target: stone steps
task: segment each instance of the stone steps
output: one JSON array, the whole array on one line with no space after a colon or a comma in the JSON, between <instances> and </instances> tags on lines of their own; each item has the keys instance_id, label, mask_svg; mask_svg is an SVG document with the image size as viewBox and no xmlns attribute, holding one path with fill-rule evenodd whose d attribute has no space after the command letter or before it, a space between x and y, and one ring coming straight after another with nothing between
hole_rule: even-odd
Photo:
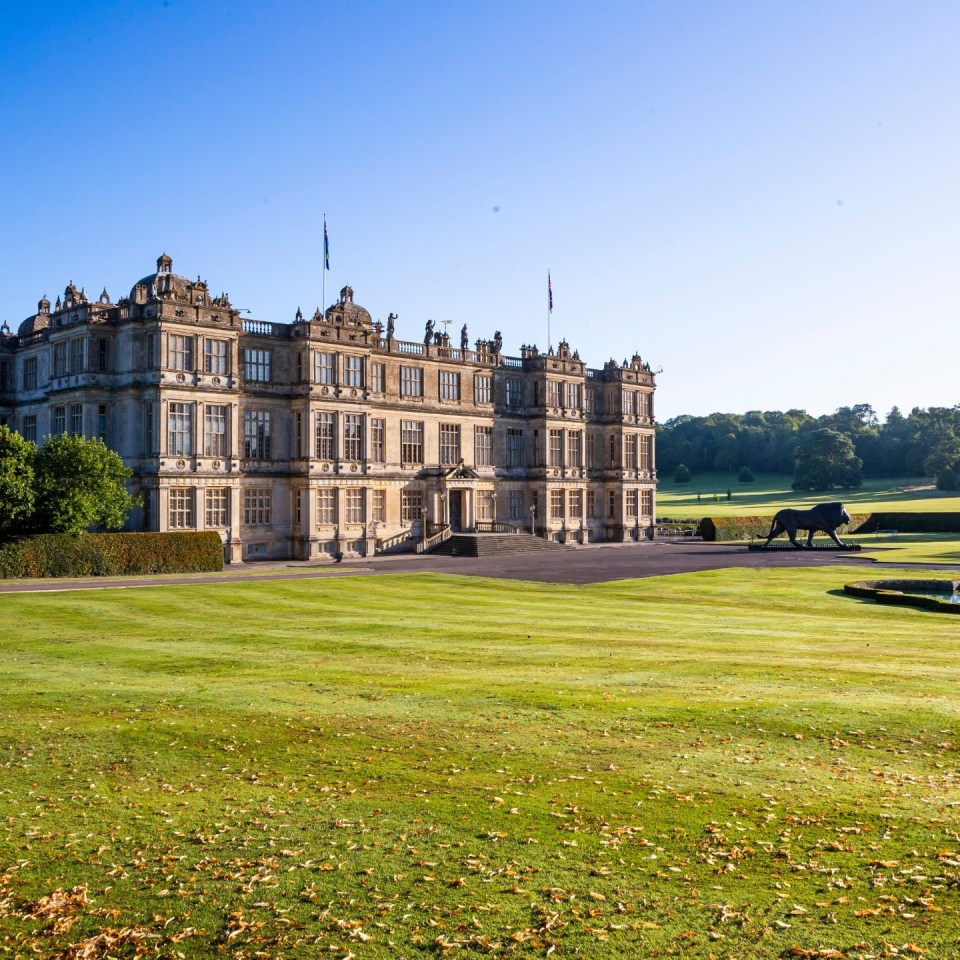
<instances>
[{"instance_id":1,"label":"stone steps","mask_svg":"<svg viewBox=\"0 0 960 960\"><path fill-rule=\"evenodd\" d=\"M429 552L442 555L474 557L524 554L538 552L553 552L566 549L565 545L526 533L510 534L471 534L459 533L454 535Z\"/></svg>"}]
</instances>

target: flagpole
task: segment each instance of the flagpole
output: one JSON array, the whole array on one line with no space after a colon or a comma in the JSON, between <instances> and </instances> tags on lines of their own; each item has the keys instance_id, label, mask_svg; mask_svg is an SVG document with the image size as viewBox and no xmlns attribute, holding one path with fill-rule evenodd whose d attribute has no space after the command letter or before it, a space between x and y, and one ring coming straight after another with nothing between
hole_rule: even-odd
<instances>
[{"instance_id":1,"label":"flagpole","mask_svg":"<svg viewBox=\"0 0 960 960\"><path fill-rule=\"evenodd\" d=\"M323 217L324 226L323 239L322 285L321 320L325 320L326 301L325 294L325 285L328 259L327 252L328 247L326 218L324 212Z\"/></svg>"},{"instance_id":2,"label":"flagpole","mask_svg":"<svg viewBox=\"0 0 960 960\"><path fill-rule=\"evenodd\" d=\"M552 303L552 288L549 267L548 270L548 307L547 322L548 344L548 348L547 352L549 353L552 345L551 336L551 325Z\"/></svg>"}]
</instances>

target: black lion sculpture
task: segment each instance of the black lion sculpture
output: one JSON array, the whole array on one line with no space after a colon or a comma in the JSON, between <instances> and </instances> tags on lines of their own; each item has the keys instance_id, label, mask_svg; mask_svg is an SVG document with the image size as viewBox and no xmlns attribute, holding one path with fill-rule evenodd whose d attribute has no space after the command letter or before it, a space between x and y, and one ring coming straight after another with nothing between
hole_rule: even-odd
<instances>
[{"instance_id":1,"label":"black lion sculpture","mask_svg":"<svg viewBox=\"0 0 960 960\"><path fill-rule=\"evenodd\" d=\"M782 509L774 516L770 531L763 546L768 546L770 541L785 531L794 547L802 550L802 545L796 540L797 530L808 530L807 548L811 547L815 532L820 531L827 533L839 547L847 546L838 537L835 531L839 527L852 521L842 502L830 502L817 505L809 510Z\"/></svg>"}]
</instances>

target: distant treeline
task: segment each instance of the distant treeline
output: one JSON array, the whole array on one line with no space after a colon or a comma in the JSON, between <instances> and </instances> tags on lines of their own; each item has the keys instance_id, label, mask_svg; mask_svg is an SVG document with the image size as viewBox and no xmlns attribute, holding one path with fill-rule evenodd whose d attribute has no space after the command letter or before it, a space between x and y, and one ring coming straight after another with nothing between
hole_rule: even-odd
<instances>
[{"instance_id":1,"label":"distant treeline","mask_svg":"<svg viewBox=\"0 0 960 960\"><path fill-rule=\"evenodd\" d=\"M717 413L702 417L681 415L658 426L656 452L657 468L662 478L672 477L678 465L684 464L692 473L719 470L735 473L745 466L756 472L794 474L797 449L817 430L830 429L848 438L862 462L864 475L897 477L920 476L938 477L946 468L956 470L960 462L960 407L914 408L906 417L895 406L882 423L870 404L859 404L816 418L802 410L774 411L751 411L744 414Z\"/></svg>"}]
</instances>

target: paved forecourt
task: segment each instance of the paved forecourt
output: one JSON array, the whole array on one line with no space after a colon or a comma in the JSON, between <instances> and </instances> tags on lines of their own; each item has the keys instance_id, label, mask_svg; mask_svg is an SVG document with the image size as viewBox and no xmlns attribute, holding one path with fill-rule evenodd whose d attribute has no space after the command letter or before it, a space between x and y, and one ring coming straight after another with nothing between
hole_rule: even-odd
<instances>
[{"instance_id":1,"label":"paved forecourt","mask_svg":"<svg viewBox=\"0 0 960 960\"><path fill-rule=\"evenodd\" d=\"M475 558L405 554L360 559L335 565L288 561L227 566L222 573L136 577L69 579L0 582L0 593L38 592L214 583L380 575L396 573L431 572L556 583L588 583L641 578L732 567L770 568L871 564L854 554L780 550L751 552L741 546L662 542L587 546L561 551Z\"/></svg>"}]
</instances>

